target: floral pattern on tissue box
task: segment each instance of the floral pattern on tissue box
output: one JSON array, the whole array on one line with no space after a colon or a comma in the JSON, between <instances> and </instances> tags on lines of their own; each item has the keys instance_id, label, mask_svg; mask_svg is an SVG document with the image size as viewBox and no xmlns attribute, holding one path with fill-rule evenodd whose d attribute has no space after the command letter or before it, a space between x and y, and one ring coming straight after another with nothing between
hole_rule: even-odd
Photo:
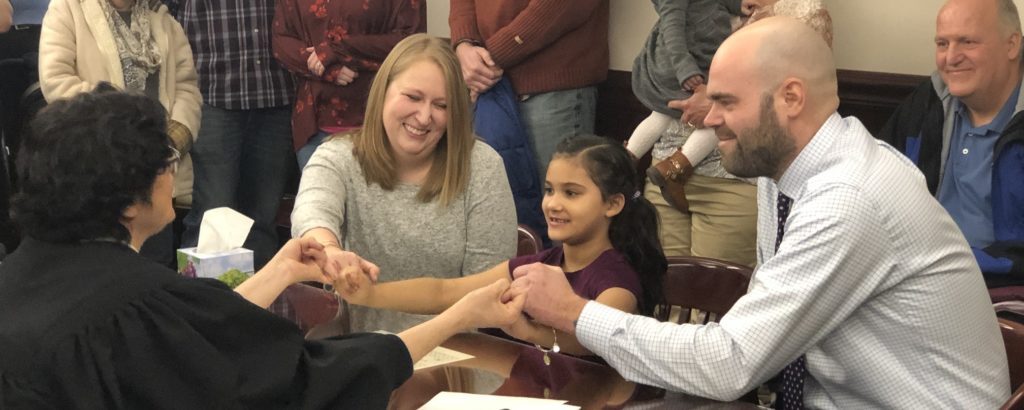
<instances>
[{"instance_id":1,"label":"floral pattern on tissue box","mask_svg":"<svg viewBox=\"0 0 1024 410\"><path fill-rule=\"evenodd\" d=\"M224 252L210 253L198 253L194 247L177 250L177 260L178 272L184 276L220 279L230 286L234 287L254 272L253 251L245 248L240 248Z\"/></svg>"}]
</instances>

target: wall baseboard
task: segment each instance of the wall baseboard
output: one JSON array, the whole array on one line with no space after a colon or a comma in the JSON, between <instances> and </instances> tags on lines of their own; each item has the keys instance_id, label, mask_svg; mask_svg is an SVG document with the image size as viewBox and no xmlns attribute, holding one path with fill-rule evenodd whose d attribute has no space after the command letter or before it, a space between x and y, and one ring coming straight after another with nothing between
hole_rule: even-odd
<instances>
[{"instance_id":1,"label":"wall baseboard","mask_svg":"<svg viewBox=\"0 0 1024 410\"><path fill-rule=\"evenodd\" d=\"M847 70L838 70L840 104L839 111L843 116L856 116L871 132L876 132L883 126L897 106L923 81L928 80L927 76ZM598 86L597 118L595 128L596 134L622 140L628 139L637 124L649 115L650 111L637 100L632 91L631 84L631 75L630 71L610 70L606 81Z\"/></svg>"}]
</instances>

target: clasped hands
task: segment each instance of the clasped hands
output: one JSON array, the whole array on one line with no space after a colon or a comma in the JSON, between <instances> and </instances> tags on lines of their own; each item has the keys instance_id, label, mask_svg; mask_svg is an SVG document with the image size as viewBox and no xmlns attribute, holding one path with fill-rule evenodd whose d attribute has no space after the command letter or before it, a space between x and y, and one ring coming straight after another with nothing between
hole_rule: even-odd
<instances>
[{"instance_id":1,"label":"clasped hands","mask_svg":"<svg viewBox=\"0 0 1024 410\"><path fill-rule=\"evenodd\" d=\"M335 68L328 72L328 77L326 80L338 85L345 86L351 83L358 76L357 72L347 66L340 66L340 68ZM308 70L314 75L318 77L323 77L326 69L316 51L314 47L306 47L303 52L308 53L306 62Z\"/></svg>"},{"instance_id":2,"label":"clasped hands","mask_svg":"<svg viewBox=\"0 0 1024 410\"><path fill-rule=\"evenodd\" d=\"M460 62L465 83L470 91L471 100L475 102L477 97L485 92L495 85L500 79L505 71L495 62L487 49L470 43L461 43L456 46L456 54Z\"/></svg>"},{"instance_id":3,"label":"clasped hands","mask_svg":"<svg viewBox=\"0 0 1024 410\"><path fill-rule=\"evenodd\" d=\"M538 326L547 326L574 335L574 322L587 301L574 293L561 268L540 263L534 263L517 267L513 273L515 280L510 283L507 279L502 279L488 286L469 293L453 306L467 305L466 314L483 317L478 320L485 324L476 327L498 327L514 337L525 339L527 335L536 332ZM341 279L335 282L336 293L351 303L361 304L371 298L378 272L362 268L354 263L341 270ZM530 314L531 319L522 313Z\"/></svg>"}]
</instances>

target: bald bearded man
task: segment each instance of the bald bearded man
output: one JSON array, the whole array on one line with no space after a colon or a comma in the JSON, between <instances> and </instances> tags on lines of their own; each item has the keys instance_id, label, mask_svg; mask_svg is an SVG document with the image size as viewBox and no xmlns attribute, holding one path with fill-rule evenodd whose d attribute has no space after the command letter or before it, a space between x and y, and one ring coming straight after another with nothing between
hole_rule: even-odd
<instances>
[{"instance_id":1,"label":"bald bearded man","mask_svg":"<svg viewBox=\"0 0 1024 410\"><path fill-rule=\"evenodd\" d=\"M950 217L929 193L917 168L891 147L875 140L857 119L839 117L836 74L832 55L823 38L805 25L786 17L771 17L738 31L723 43L712 61L707 89L713 105L704 123L716 129L725 168L736 176L759 177L758 263L748 291L719 322L705 325L677 325L623 312L574 296L559 268L536 264L517 268L512 292L528 293L526 310L535 320L576 336L584 346L599 355L630 380L713 399L733 400L778 375L777 408L996 408L1009 397L1008 367L1002 341L979 269L964 238Z\"/></svg>"}]
</instances>

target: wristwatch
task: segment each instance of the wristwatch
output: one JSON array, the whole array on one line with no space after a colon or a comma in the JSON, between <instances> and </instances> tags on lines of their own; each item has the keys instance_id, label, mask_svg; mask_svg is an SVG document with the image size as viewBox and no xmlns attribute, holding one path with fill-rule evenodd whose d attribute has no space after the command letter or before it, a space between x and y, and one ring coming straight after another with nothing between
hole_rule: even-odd
<instances>
[{"instance_id":1,"label":"wristwatch","mask_svg":"<svg viewBox=\"0 0 1024 410\"><path fill-rule=\"evenodd\" d=\"M453 46L453 50L457 48L460 44L464 43L468 43L474 46L479 47L484 47L484 45L481 41L471 38L462 38L455 42Z\"/></svg>"}]
</instances>

